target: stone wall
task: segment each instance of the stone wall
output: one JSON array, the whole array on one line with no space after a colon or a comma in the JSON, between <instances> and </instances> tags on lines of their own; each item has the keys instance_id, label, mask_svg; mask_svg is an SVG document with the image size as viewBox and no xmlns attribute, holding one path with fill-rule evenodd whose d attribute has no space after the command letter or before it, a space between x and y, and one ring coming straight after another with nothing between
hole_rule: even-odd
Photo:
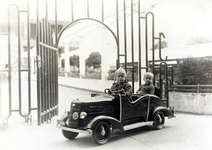
<instances>
[{"instance_id":1,"label":"stone wall","mask_svg":"<svg viewBox=\"0 0 212 150\"><path fill-rule=\"evenodd\" d=\"M170 106L174 106L174 107L176 111L192 113L198 114L211 115L212 115L212 93L194 93L176 92L169 92L169 100Z\"/></svg>"}]
</instances>

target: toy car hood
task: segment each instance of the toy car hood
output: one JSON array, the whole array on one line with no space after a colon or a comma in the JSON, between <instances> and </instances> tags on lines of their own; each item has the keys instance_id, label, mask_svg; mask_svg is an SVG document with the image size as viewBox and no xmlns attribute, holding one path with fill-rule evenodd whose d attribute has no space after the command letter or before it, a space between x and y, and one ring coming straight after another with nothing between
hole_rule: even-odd
<instances>
[{"instance_id":1,"label":"toy car hood","mask_svg":"<svg viewBox=\"0 0 212 150\"><path fill-rule=\"evenodd\" d=\"M92 92L91 97L87 98L82 98L84 99L80 98L79 100L79 98L73 101L76 103L80 103L82 102L86 103L99 102L108 101L112 101L115 97L115 96L102 93L93 93Z\"/></svg>"}]
</instances>

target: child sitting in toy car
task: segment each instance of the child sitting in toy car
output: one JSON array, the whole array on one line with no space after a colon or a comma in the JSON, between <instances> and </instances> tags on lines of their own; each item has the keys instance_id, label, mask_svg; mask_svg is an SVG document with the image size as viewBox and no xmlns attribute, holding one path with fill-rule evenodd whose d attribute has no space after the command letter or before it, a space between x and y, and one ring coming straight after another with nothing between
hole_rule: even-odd
<instances>
[{"instance_id":1,"label":"child sitting in toy car","mask_svg":"<svg viewBox=\"0 0 212 150\"><path fill-rule=\"evenodd\" d=\"M132 93L131 85L127 82L126 77L126 71L122 68L120 66L120 68L116 70L115 74L115 78L116 78L111 88L112 91L120 91L120 93L125 94L126 94L127 97L130 97Z\"/></svg>"},{"instance_id":2,"label":"child sitting in toy car","mask_svg":"<svg viewBox=\"0 0 212 150\"><path fill-rule=\"evenodd\" d=\"M136 93L139 94L155 94L155 88L153 84L153 80L154 76L151 72L146 72L144 75L143 81L144 79L145 84L142 84L139 88Z\"/></svg>"}]
</instances>

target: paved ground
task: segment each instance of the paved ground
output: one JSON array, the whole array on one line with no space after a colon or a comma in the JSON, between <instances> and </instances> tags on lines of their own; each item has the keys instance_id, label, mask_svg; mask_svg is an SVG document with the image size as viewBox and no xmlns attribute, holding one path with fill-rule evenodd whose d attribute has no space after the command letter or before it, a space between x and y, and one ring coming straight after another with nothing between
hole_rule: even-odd
<instances>
[{"instance_id":1,"label":"paved ground","mask_svg":"<svg viewBox=\"0 0 212 150\"><path fill-rule=\"evenodd\" d=\"M110 149L125 150L135 150L139 149L148 150L176 150L180 149L187 150L212 150L211 134L212 136L212 116L206 116L186 114L176 113L176 118L170 119L166 119L165 126L162 130L153 130L151 125L138 128L126 131L125 133L118 135L113 135L110 140L106 145L101 146L97 146L92 140L90 135L80 134L76 139L71 141L64 138L60 130L61 129L56 128L56 121L57 117L53 118L51 123L47 123L37 126L36 111L32 111L32 125L27 125L22 117L15 111L9 119L9 127L4 130L2 120L0 123L0 149L3 150L49 150L57 150L79 150L83 149L90 150L106 150ZM90 93L60 86L59 89L60 107L59 111L61 116L65 109L69 109L70 101L78 97L85 97L90 96Z\"/></svg>"}]
</instances>

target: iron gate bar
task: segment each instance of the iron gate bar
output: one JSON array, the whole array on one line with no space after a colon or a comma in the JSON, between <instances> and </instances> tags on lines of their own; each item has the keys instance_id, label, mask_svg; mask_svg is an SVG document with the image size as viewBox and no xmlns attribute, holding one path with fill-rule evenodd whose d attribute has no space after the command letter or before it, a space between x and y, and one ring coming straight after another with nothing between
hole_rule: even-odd
<instances>
[{"instance_id":1,"label":"iron gate bar","mask_svg":"<svg viewBox=\"0 0 212 150\"><path fill-rule=\"evenodd\" d=\"M123 0L123 8L124 12L123 10L124 16L124 45L125 59L125 69L127 72L127 42L126 29L126 0Z\"/></svg>"},{"instance_id":2,"label":"iron gate bar","mask_svg":"<svg viewBox=\"0 0 212 150\"><path fill-rule=\"evenodd\" d=\"M167 55L165 59L162 59L161 54L161 37L162 35L164 39L165 37L166 36L162 33L159 33L159 37L155 37L154 39L158 39L159 41L159 55L160 61L167 61Z\"/></svg>"},{"instance_id":3,"label":"iron gate bar","mask_svg":"<svg viewBox=\"0 0 212 150\"><path fill-rule=\"evenodd\" d=\"M152 46L153 44L152 51L152 55L154 55L154 44L153 46L154 42L154 17L153 13L149 12L147 13L146 14L146 18L145 16L146 21L145 24L146 22L145 26L145 30L146 36L145 35L146 39L146 59L147 57L146 61L147 71L149 70L148 57L148 15L151 14L152 16L152 39L153 37L152 44L153 42ZM152 67L153 65L152 69L152 73L154 74L154 56L152 56L152 60L153 64Z\"/></svg>"},{"instance_id":4,"label":"iron gate bar","mask_svg":"<svg viewBox=\"0 0 212 150\"><path fill-rule=\"evenodd\" d=\"M154 67L154 54L155 56L154 51L154 14L152 12L148 12L146 15L146 41L148 41L147 34L148 30L147 26L148 27L147 25L148 21L148 15L151 14L152 16L152 73L155 74ZM147 48L147 44L148 44L147 42L146 46ZM147 51L149 50L147 49L146 49Z\"/></svg>"},{"instance_id":5,"label":"iron gate bar","mask_svg":"<svg viewBox=\"0 0 212 150\"><path fill-rule=\"evenodd\" d=\"M39 50L40 49L39 44L40 39L39 36L39 14L38 12L39 8L38 10L39 6L38 8L39 3L38 0L36 2L36 25L37 23L36 28L36 56L37 54L36 60L37 74L36 79L37 77L37 111L38 109L37 114L37 120L38 120L37 124L40 125L41 123L40 112L41 114L40 109L41 104L40 101L40 95L41 97L40 90L40 71L38 62Z\"/></svg>"},{"instance_id":6,"label":"iron gate bar","mask_svg":"<svg viewBox=\"0 0 212 150\"><path fill-rule=\"evenodd\" d=\"M134 33L134 29L133 24L134 26L133 21L133 0L131 0L131 45L132 51L131 49L132 55L132 91L134 94L134 36L133 31Z\"/></svg>"},{"instance_id":7,"label":"iron gate bar","mask_svg":"<svg viewBox=\"0 0 212 150\"><path fill-rule=\"evenodd\" d=\"M58 35L58 31L57 18L57 0L55 0L55 36L54 34L55 38L55 43L54 47L57 48L58 46L58 40L57 39Z\"/></svg>"},{"instance_id":8,"label":"iron gate bar","mask_svg":"<svg viewBox=\"0 0 212 150\"><path fill-rule=\"evenodd\" d=\"M46 48L57 51L59 49L52 46L47 45L41 42L39 42L40 45Z\"/></svg>"},{"instance_id":9,"label":"iron gate bar","mask_svg":"<svg viewBox=\"0 0 212 150\"><path fill-rule=\"evenodd\" d=\"M21 53L20 48L21 50L20 43L20 19L19 8L17 14L18 12L18 84L19 92L18 93L19 97L18 95L19 99L19 109L20 111L22 108L21 103L22 99L22 95L21 90L22 92L21 87L21 70L20 72L21 64ZM19 111L19 113L22 117L23 116L21 112Z\"/></svg>"},{"instance_id":10,"label":"iron gate bar","mask_svg":"<svg viewBox=\"0 0 212 150\"><path fill-rule=\"evenodd\" d=\"M51 87L50 85L51 89L51 99L52 103L51 101L52 107L51 105L52 108L56 105L55 100L55 93L54 95L55 91L54 86L55 88L54 81L55 81L54 78L55 80L54 75L54 67L55 69L54 64L54 50L49 49L51 50L51 75L50 73L51 77ZM50 30L50 38L51 36L50 41L50 45L53 46L53 39L52 34L53 36L53 32L54 31ZM54 109L52 112L52 116L55 116L56 114Z\"/></svg>"},{"instance_id":11,"label":"iron gate bar","mask_svg":"<svg viewBox=\"0 0 212 150\"><path fill-rule=\"evenodd\" d=\"M138 44L139 50L139 58L138 67L138 71L139 77L138 75L139 85L141 85L141 26L140 28L141 24L140 21L141 23L140 18L140 0L138 0L138 42L139 46Z\"/></svg>"},{"instance_id":12,"label":"iron gate bar","mask_svg":"<svg viewBox=\"0 0 212 150\"><path fill-rule=\"evenodd\" d=\"M171 82L170 87L172 87L173 83L174 76L173 73L173 67L171 65L170 69L171 68L170 70L171 74Z\"/></svg>"},{"instance_id":13,"label":"iron gate bar","mask_svg":"<svg viewBox=\"0 0 212 150\"><path fill-rule=\"evenodd\" d=\"M45 78L46 88L45 92L46 98L45 96L46 109L44 110L48 110L50 108L49 103L49 49L47 48L45 48L45 55L46 59L45 68ZM46 36L45 40L46 44L49 44L48 37L48 18L47 13L44 20L45 20L45 33L46 35L45 38ZM47 116L47 117L45 121L48 121L50 117L50 114L49 113L45 115ZM49 0L45 0L47 1ZM47 10L46 12L48 12Z\"/></svg>"},{"instance_id":14,"label":"iron gate bar","mask_svg":"<svg viewBox=\"0 0 212 150\"><path fill-rule=\"evenodd\" d=\"M46 88L45 93L45 98L44 100L46 105L46 109L43 111L48 110L50 109L49 100L50 96L49 95L49 49L47 48L45 48L45 57L46 61L45 66L45 75L44 73L45 77ZM48 35L49 37L48 30L49 32L48 25L48 0L46 0L46 14L44 20L45 29L44 27L45 33L45 42L48 46L49 44L49 39ZM44 120L48 122L48 121L50 117L49 111L46 115L46 120ZM42 118L42 115L41 116Z\"/></svg>"},{"instance_id":15,"label":"iron gate bar","mask_svg":"<svg viewBox=\"0 0 212 150\"><path fill-rule=\"evenodd\" d=\"M101 5L102 3L101 7L102 5L102 22L104 22L104 0L100 1L102 2Z\"/></svg>"},{"instance_id":16,"label":"iron gate bar","mask_svg":"<svg viewBox=\"0 0 212 150\"><path fill-rule=\"evenodd\" d=\"M30 38L31 40L30 35L30 28L29 13L30 13L29 10L29 0L27 0L27 42L28 58L28 95L29 93L28 98L28 111L29 111L27 115L28 117L31 113L31 109L32 111L31 104L31 77L30 72L31 74L30 58Z\"/></svg>"},{"instance_id":17,"label":"iron gate bar","mask_svg":"<svg viewBox=\"0 0 212 150\"><path fill-rule=\"evenodd\" d=\"M21 10L19 10L19 7L15 4L13 4L9 5L8 10L8 70L9 78L8 76L9 88L9 114L7 117L8 119L11 115L12 109L11 103L12 105L11 94L11 48L10 44L11 46L10 40L11 42L10 31L10 8L11 6L15 6L16 7L18 24L18 30L17 28L18 34L18 81L19 93L18 91L19 97L18 95L19 101L19 114L23 117L27 118L27 122L28 121L28 117L31 113L31 85L30 80L31 82L30 73L30 44L29 39L30 41L29 30L29 1L27 1L27 11ZM28 50L27 54L28 60L28 69L21 69L21 59L20 36L20 13L22 12L27 13L27 44ZM21 85L21 72L23 71L28 71L28 113L24 115L22 113L22 102Z\"/></svg>"},{"instance_id":18,"label":"iron gate bar","mask_svg":"<svg viewBox=\"0 0 212 150\"><path fill-rule=\"evenodd\" d=\"M74 17L73 4L73 0L71 0L71 11L72 17L72 21L74 21Z\"/></svg>"},{"instance_id":19,"label":"iron gate bar","mask_svg":"<svg viewBox=\"0 0 212 150\"><path fill-rule=\"evenodd\" d=\"M47 111L50 110L50 72L49 74L50 66L50 62L49 64L50 60L49 62L50 58L50 55L49 57L50 53L49 48L44 49L46 50L46 60L47 58L46 67L46 82L47 86L46 89L47 87L46 93L47 91L46 96L47 99L45 99L47 107ZM45 21L46 39L46 43L47 45L51 44L49 42L49 30L48 15L48 0L46 0L46 12ZM47 115L47 120L46 120L48 123L49 119L51 123L50 117L51 119L50 112L48 112Z\"/></svg>"},{"instance_id":20,"label":"iron gate bar","mask_svg":"<svg viewBox=\"0 0 212 150\"><path fill-rule=\"evenodd\" d=\"M54 112L54 107L53 103L54 105L53 92L53 86L52 88L53 83L52 72L53 70L52 55L53 57L52 53L53 53L52 49L50 48L49 49L49 63L50 61L49 66L50 66L49 71L49 88L50 100L49 98L50 106L50 110L51 110L50 114L50 118L52 118L54 115L55 117ZM50 47L51 47L52 47L52 36L51 25L49 21L48 25L49 29L49 37L48 35L49 39L49 43Z\"/></svg>"},{"instance_id":21,"label":"iron gate bar","mask_svg":"<svg viewBox=\"0 0 212 150\"><path fill-rule=\"evenodd\" d=\"M46 97L46 78L45 73L46 75L46 69L45 71L47 61L46 58L46 47L41 46L42 53L41 54L40 53L41 57L45 63L45 64L42 65L41 72L41 80L42 78L41 82L42 86L41 95L42 95L41 100L41 109L40 111L42 112L46 110L47 109L46 106L46 101L45 103ZM46 19L42 18L42 32L40 33L40 37L42 37L42 42L45 43L46 43L46 37L45 39L46 33L45 24L45 20ZM41 115L40 113L41 120L42 122L40 123L44 123L46 120L47 116L45 115L46 116L41 116Z\"/></svg>"},{"instance_id":22,"label":"iron gate bar","mask_svg":"<svg viewBox=\"0 0 212 150\"><path fill-rule=\"evenodd\" d=\"M20 35L20 23L19 14L20 16L19 11L19 7L17 5L13 4L11 4L8 8L8 36L9 34L8 39L8 49L9 53L10 53L8 57L11 57L11 53L10 40L11 42L10 33L10 8L11 6L15 6L17 10L18 21L17 25L18 23L18 49L20 49L20 37L19 39ZM9 96L10 94L9 99L9 104L10 106L8 119L11 115L12 110L11 103L12 103L11 98L11 61L9 58L9 64L10 62L9 67L9 73L10 71L9 79L10 83L9 84L9 91L10 93ZM19 55L18 53L18 58L20 58ZM19 96L19 100L20 102L20 98ZM18 65L19 67L19 64ZM19 104L20 106L20 103Z\"/></svg>"},{"instance_id":23,"label":"iron gate bar","mask_svg":"<svg viewBox=\"0 0 212 150\"><path fill-rule=\"evenodd\" d=\"M52 62L52 51L49 47L49 89L50 97L49 102L50 100L50 108L54 107L53 106L53 102L52 89L52 67L53 69ZM48 25L49 33L48 31L49 35L48 34L49 39L49 45L52 46L52 44L51 39L52 41L51 32L51 26L49 22ZM50 114L50 117L54 116L54 112L53 110Z\"/></svg>"},{"instance_id":24,"label":"iron gate bar","mask_svg":"<svg viewBox=\"0 0 212 150\"><path fill-rule=\"evenodd\" d=\"M55 60L54 58L55 62L54 60L55 72L54 76L55 78L55 102L58 106L59 102L58 97L58 51L55 51L55 56L54 54ZM55 0L55 42L54 47L57 48L58 48L58 42L57 38L58 36L58 32L57 17L57 0ZM57 116L59 113L58 109L55 110Z\"/></svg>"},{"instance_id":25,"label":"iron gate bar","mask_svg":"<svg viewBox=\"0 0 212 150\"><path fill-rule=\"evenodd\" d=\"M44 67L45 65L44 70L44 86L45 84L44 89L45 87L44 94L44 99L43 99L45 104L44 111L49 109L48 104L49 97L48 92L49 91L48 88L49 90L48 85L48 70L49 66L48 68L49 63L48 58L48 47L47 49L45 46L44 51L45 62ZM47 40L48 35L47 18L47 13L44 19L44 40L47 45L48 43L48 38ZM50 114L45 114L46 118L45 118L44 122L48 121L49 115ZM41 112L42 114L42 111ZM42 118L42 115L41 116Z\"/></svg>"},{"instance_id":26,"label":"iron gate bar","mask_svg":"<svg viewBox=\"0 0 212 150\"><path fill-rule=\"evenodd\" d=\"M120 66L120 60L119 56L120 52L119 45L120 47L119 42L119 17L118 4L118 0L116 0L116 20L117 24L116 22L117 36L117 70Z\"/></svg>"},{"instance_id":27,"label":"iron gate bar","mask_svg":"<svg viewBox=\"0 0 212 150\"><path fill-rule=\"evenodd\" d=\"M87 0L87 18L89 18L89 0ZM72 21L73 21L73 20L72 19Z\"/></svg>"},{"instance_id":28,"label":"iron gate bar","mask_svg":"<svg viewBox=\"0 0 212 150\"><path fill-rule=\"evenodd\" d=\"M98 20L91 18L79 18L81 19L74 20L74 21L69 23L64 27L63 28L58 35L57 42L58 43L62 34L68 27L76 22L83 20L92 20L97 22L105 26L112 34L115 39L117 46L117 50L119 46L118 41L118 39L113 31L104 23Z\"/></svg>"},{"instance_id":29,"label":"iron gate bar","mask_svg":"<svg viewBox=\"0 0 212 150\"><path fill-rule=\"evenodd\" d=\"M44 105L44 92L40 92L42 91L44 91L44 76L43 78L44 70L44 64L42 63L45 63L44 59L43 55L44 57L44 50L45 46L44 48L42 44L41 44L42 42L37 43L39 44L40 50L40 56L41 60L40 65L40 82L39 80L40 86L40 91L39 90L40 96L40 100L39 98L41 105L39 106L40 108L41 113L43 111L44 111L42 106ZM40 22L39 24L40 28L39 32L40 34L40 40L38 41L43 41L44 37L42 36L43 34L42 35L43 31L43 26L42 26L43 24L41 23L44 22L42 18L42 22ZM41 117L40 120L41 123L44 123L44 117ZM40 114L39 115L40 117Z\"/></svg>"},{"instance_id":30,"label":"iron gate bar","mask_svg":"<svg viewBox=\"0 0 212 150\"><path fill-rule=\"evenodd\" d=\"M146 33L147 29L147 26L146 28L147 24L147 18L145 17L140 17L140 19L144 19L145 23L145 54L146 60L145 58L146 62L146 72L147 72L149 67L148 56L148 50L147 41L148 43L147 38L147 31ZM144 70L144 67L141 67L141 70L143 68ZM140 85L141 85L141 84L140 83Z\"/></svg>"},{"instance_id":31,"label":"iron gate bar","mask_svg":"<svg viewBox=\"0 0 212 150\"><path fill-rule=\"evenodd\" d=\"M53 39L53 32L50 27L50 42L51 48L49 48L51 53L51 75L50 73L51 77L51 87L50 85L51 91L51 99L49 99L53 102L51 102L52 106L50 107L54 108L55 104L56 106L55 90L55 75L54 77L55 73L55 68L57 67L54 67L55 55L55 51L53 45L54 40ZM56 114L56 109L53 109L52 113L53 116L57 115Z\"/></svg>"},{"instance_id":32,"label":"iron gate bar","mask_svg":"<svg viewBox=\"0 0 212 150\"><path fill-rule=\"evenodd\" d=\"M169 107L168 95L167 80L168 79L167 76L167 63L165 62L161 62L160 65L160 70L159 77L160 81L159 79L160 85L160 92L161 98L163 101L162 92L166 93L165 94L165 95L166 101L165 99L166 103L167 101L166 106ZM162 79L162 66L164 63L164 75L165 79L164 77L165 83L165 91L162 90L164 90L162 86L163 86Z\"/></svg>"},{"instance_id":33,"label":"iron gate bar","mask_svg":"<svg viewBox=\"0 0 212 150\"><path fill-rule=\"evenodd\" d=\"M48 77L49 81L49 101L50 111L52 107L53 107L52 102L53 98L52 100L53 96L52 98L52 66L53 68L52 63L52 51L49 47L48 51L49 53L48 57L49 55L49 79ZM49 40L48 38L49 42L48 40L50 47L52 45L51 40L51 27L49 22L48 25L48 36ZM54 117L53 112L50 112L50 119L53 115Z\"/></svg>"},{"instance_id":34,"label":"iron gate bar","mask_svg":"<svg viewBox=\"0 0 212 150\"><path fill-rule=\"evenodd\" d=\"M167 60L168 56L167 58L167 55L165 59L162 59L161 54L161 37L165 38L165 37L164 33L159 33L159 57L161 61L163 61Z\"/></svg>"}]
</instances>

